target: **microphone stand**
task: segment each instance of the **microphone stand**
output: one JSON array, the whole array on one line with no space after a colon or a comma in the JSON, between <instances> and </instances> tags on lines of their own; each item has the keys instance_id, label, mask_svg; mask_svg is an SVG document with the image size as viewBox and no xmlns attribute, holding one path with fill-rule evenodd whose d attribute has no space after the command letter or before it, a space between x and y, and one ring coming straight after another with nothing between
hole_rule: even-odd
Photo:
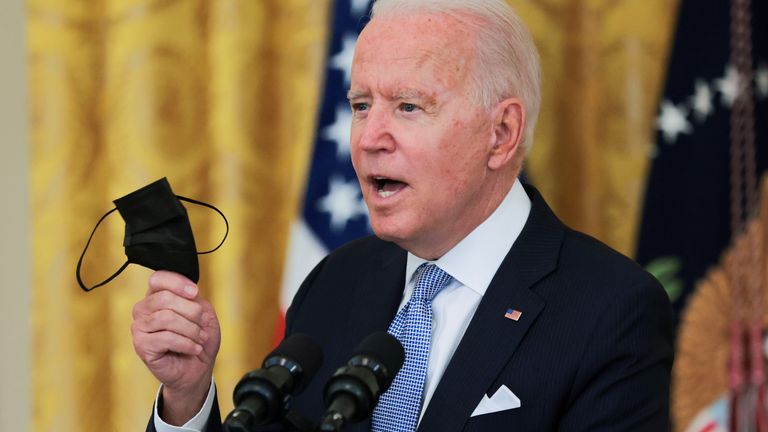
<instances>
[{"instance_id":1,"label":"microphone stand","mask_svg":"<svg viewBox=\"0 0 768 432\"><path fill-rule=\"evenodd\" d=\"M283 419L283 424L288 427L289 432L315 432L316 426L302 414L294 410L289 410L285 415Z\"/></svg>"},{"instance_id":2,"label":"microphone stand","mask_svg":"<svg viewBox=\"0 0 768 432\"><path fill-rule=\"evenodd\" d=\"M314 423L309 420L302 414L296 411L292 410L287 412L282 421L283 426L287 427L287 432L341 432L349 425L341 417L338 413L332 418L325 418L318 424Z\"/></svg>"}]
</instances>

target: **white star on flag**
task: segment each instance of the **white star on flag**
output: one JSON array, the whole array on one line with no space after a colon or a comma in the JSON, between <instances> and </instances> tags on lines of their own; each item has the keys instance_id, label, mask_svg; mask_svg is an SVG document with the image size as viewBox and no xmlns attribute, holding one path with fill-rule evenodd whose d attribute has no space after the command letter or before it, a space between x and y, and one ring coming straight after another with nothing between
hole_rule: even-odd
<instances>
[{"instance_id":1,"label":"white star on flag","mask_svg":"<svg viewBox=\"0 0 768 432\"><path fill-rule=\"evenodd\" d=\"M722 102L729 108L731 108L741 92L741 79L738 72L734 66L731 65L727 66L725 76L716 80L716 86L722 94Z\"/></svg>"},{"instance_id":2,"label":"white star on flag","mask_svg":"<svg viewBox=\"0 0 768 432\"><path fill-rule=\"evenodd\" d=\"M343 160L349 157L350 153L350 146L349 142L352 119L352 114L348 105L344 103L337 105L335 113L335 122L323 129L322 135L323 139L335 142L337 150L337 159Z\"/></svg>"},{"instance_id":3,"label":"white star on flag","mask_svg":"<svg viewBox=\"0 0 768 432\"><path fill-rule=\"evenodd\" d=\"M350 85L352 60L357 35L367 20L365 16L373 0L337 0L330 8L334 12L329 21L329 45L325 51L325 73L323 77L321 107L314 136L314 148L308 171L307 186L301 211L291 225L291 231L283 274L281 292L281 305L285 311L298 288L315 265L331 251L352 240L371 233L368 215L350 158L350 128L353 118L346 95Z\"/></svg>"},{"instance_id":4,"label":"white star on flag","mask_svg":"<svg viewBox=\"0 0 768 432\"><path fill-rule=\"evenodd\" d=\"M351 13L354 15L361 15L367 12L369 0L351 0L350 4L351 8Z\"/></svg>"},{"instance_id":5,"label":"white star on flag","mask_svg":"<svg viewBox=\"0 0 768 432\"><path fill-rule=\"evenodd\" d=\"M331 230L335 232L339 232L345 229L348 222L358 216L367 214L367 209L361 197L361 192L358 182L354 180L347 182L342 178L338 176L331 176L329 183L329 193L318 201L318 210L329 213L331 218L330 222Z\"/></svg>"},{"instance_id":6,"label":"white star on flag","mask_svg":"<svg viewBox=\"0 0 768 432\"><path fill-rule=\"evenodd\" d=\"M691 106L694 112L696 118L699 122L703 122L713 111L713 105L712 100L713 94L708 84L704 80L697 79L695 85L695 93L691 98Z\"/></svg>"},{"instance_id":7,"label":"white star on flag","mask_svg":"<svg viewBox=\"0 0 768 432\"><path fill-rule=\"evenodd\" d=\"M755 81L757 93L762 99L768 97L768 66L762 63L756 72L755 77Z\"/></svg>"},{"instance_id":8,"label":"white star on flag","mask_svg":"<svg viewBox=\"0 0 768 432\"><path fill-rule=\"evenodd\" d=\"M676 141L677 137L680 133L690 134L692 130L692 126L687 119L687 109L681 106L677 106L666 100L662 102L661 112L657 119L657 125L659 130L663 133L664 139L667 144L672 144Z\"/></svg>"},{"instance_id":9,"label":"white star on flag","mask_svg":"<svg viewBox=\"0 0 768 432\"><path fill-rule=\"evenodd\" d=\"M342 37L342 49L333 56L330 61L332 67L343 72L345 79L345 84L348 88L351 82L351 70L353 59L355 46L357 37L353 34L348 32Z\"/></svg>"}]
</instances>

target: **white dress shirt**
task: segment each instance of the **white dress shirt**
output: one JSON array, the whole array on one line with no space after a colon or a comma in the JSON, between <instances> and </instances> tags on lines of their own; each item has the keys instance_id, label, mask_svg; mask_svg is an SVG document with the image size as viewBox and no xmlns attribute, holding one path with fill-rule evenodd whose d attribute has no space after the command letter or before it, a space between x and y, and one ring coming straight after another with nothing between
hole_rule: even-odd
<instances>
[{"instance_id":1,"label":"white dress shirt","mask_svg":"<svg viewBox=\"0 0 768 432\"><path fill-rule=\"evenodd\" d=\"M497 209L481 224L442 257L432 262L453 277L452 281L439 292L432 302L433 312L433 329L429 360L420 419L423 415L451 358L464 334L481 300L503 260L520 234L530 213L531 203L520 182L516 180L513 186ZM162 421L156 410L153 418L157 432L201 432L210 413L214 396L213 383L202 409L195 417L182 427L171 426ZM425 260L409 253L407 257L405 286L400 308L406 304L413 293L415 283L414 272Z\"/></svg>"},{"instance_id":2,"label":"white dress shirt","mask_svg":"<svg viewBox=\"0 0 768 432\"><path fill-rule=\"evenodd\" d=\"M161 386L156 397L153 419L154 425L157 432L203 432L212 409L215 393L214 381L212 376L207 397L200 411L190 420L180 427L170 425L162 420L157 410L158 403L162 390Z\"/></svg>"}]
</instances>

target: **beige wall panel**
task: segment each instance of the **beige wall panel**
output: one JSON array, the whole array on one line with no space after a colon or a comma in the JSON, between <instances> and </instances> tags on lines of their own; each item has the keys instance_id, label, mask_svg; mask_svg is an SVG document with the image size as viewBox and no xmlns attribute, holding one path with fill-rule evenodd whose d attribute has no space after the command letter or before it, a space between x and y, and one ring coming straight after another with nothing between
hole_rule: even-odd
<instances>
[{"instance_id":1,"label":"beige wall panel","mask_svg":"<svg viewBox=\"0 0 768 432\"><path fill-rule=\"evenodd\" d=\"M2 153L0 160L0 202L3 208L0 226L0 238L2 242L0 249L0 325L0 346L3 350L0 359L0 431L28 431L31 417L30 366L31 356L30 337L31 254L30 250L29 175L27 150L26 69L26 51L24 33L24 0L6 0L3 4L3 12L0 16L0 51L3 57L0 73L0 146Z\"/></svg>"}]
</instances>

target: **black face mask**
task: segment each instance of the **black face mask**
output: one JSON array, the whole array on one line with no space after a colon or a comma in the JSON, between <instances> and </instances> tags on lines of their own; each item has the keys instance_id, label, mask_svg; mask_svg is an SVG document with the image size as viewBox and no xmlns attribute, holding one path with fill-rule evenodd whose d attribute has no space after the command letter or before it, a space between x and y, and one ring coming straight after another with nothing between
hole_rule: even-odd
<instances>
[{"instance_id":1,"label":"black face mask","mask_svg":"<svg viewBox=\"0 0 768 432\"><path fill-rule=\"evenodd\" d=\"M166 178L163 178L114 201L116 208L109 211L98 221L89 238L77 264L76 275L80 287L86 292L106 284L119 275L129 264L134 263L155 270L167 270L180 273L196 283L200 280L197 255L210 253L218 249L226 239L229 228L227 220L223 213L213 206L202 202L180 196L174 194ZM84 285L80 274L82 261L95 232L102 221L116 209L126 223L124 245L127 261L111 276L104 281L89 288ZM226 232L221 242L213 249L203 252L197 252L191 227L186 210L180 200L207 207L219 213L224 218Z\"/></svg>"}]
</instances>

